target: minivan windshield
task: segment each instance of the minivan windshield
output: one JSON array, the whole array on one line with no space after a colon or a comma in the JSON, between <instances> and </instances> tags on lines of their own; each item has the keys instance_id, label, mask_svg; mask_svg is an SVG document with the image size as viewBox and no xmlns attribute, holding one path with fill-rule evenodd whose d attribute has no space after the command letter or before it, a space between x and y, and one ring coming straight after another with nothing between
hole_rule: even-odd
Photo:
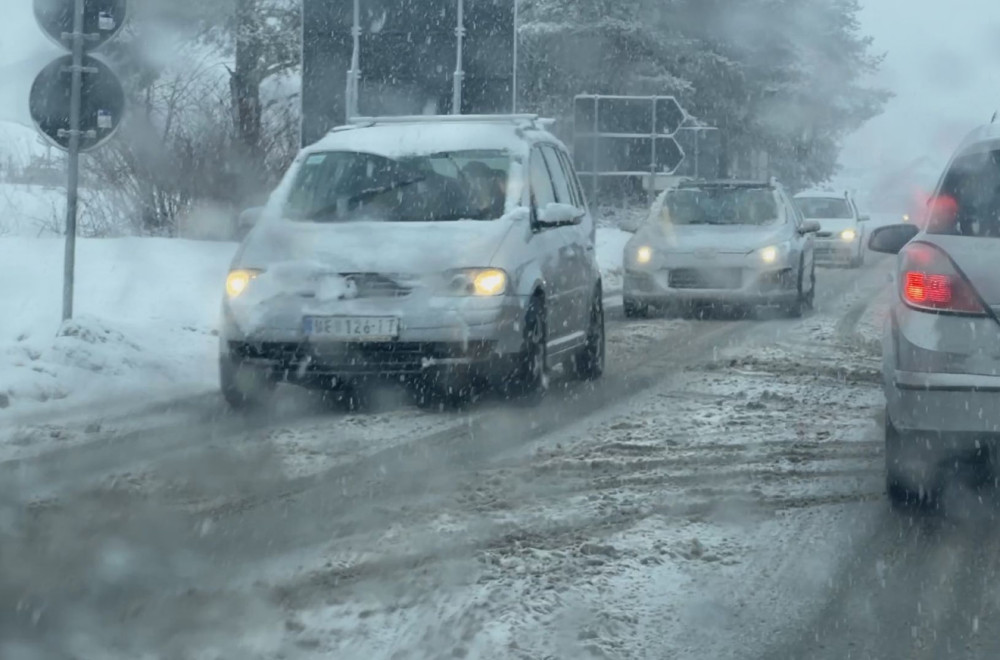
<instances>
[{"instance_id":1,"label":"minivan windshield","mask_svg":"<svg viewBox=\"0 0 1000 660\"><path fill-rule=\"evenodd\" d=\"M663 211L663 219L677 225L770 225L778 221L779 214L777 204L773 193L770 189L721 187L716 188L682 189L669 192L666 196Z\"/></svg>"},{"instance_id":2,"label":"minivan windshield","mask_svg":"<svg viewBox=\"0 0 1000 660\"><path fill-rule=\"evenodd\" d=\"M507 181L511 158L506 152L491 150L469 150L409 156L395 159L369 153L345 151L318 152L307 155L296 174L284 206L284 216L290 220L326 223L361 221L409 222L422 221L489 220L503 216L505 206Z\"/></svg>"},{"instance_id":3,"label":"minivan windshield","mask_svg":"<svg viewBox=\"0 0 1000 660\"><path fill-rule=\"evenodd\" d=\"M794 200L795 205L806 219L853 219L852 209L846 199L834 197L807 197Z\"/></svg>"}]
</instances>

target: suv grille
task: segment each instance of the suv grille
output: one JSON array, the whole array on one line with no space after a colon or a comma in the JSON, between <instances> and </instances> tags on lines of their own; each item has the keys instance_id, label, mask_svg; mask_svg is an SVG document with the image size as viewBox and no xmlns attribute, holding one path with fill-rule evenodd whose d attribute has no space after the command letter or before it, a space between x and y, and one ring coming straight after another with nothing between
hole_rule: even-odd
<instances>
[{"instance_id":1,"label":"suv grille","mask_svg":"<svg viewBox=\"0 0 1000 660\"><path fill-rule=\"evenodd\" d=\"M669 287L679 289L739 289L742 285L742 270L737 268L704 270L692 269L674 269L669 272Z\"/></svg>"},{"instance_id":2,"label":"suv grille","mask_svg":"<svg viewBox=\"0 0 1000 660\"><path fill-rule=\"evenodd\" d=\"M411 289L400 284L391 278L377 273L346 273L342 276L356 286L358 298L374 298L403 297L411 294Z\"/></svg>"}]
</instances>

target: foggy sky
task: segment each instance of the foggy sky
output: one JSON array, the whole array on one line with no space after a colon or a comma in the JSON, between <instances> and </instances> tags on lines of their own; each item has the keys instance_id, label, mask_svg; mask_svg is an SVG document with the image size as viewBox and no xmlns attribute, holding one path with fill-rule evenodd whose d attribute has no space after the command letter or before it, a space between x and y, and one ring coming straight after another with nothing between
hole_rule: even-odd
<instances>
[{"instance_id":1,"label":"foggy sky","mask_svg":"<svg viewBox=\"0 0 1000 660\"><path fill-rule=\"evenodd\" d=\"M847 168L866 170L876 167L898 167L924 155L939 163L969 129L988 120L995 109L1000 108L1000 2L996 0L863 0L865 7L862 18L865 31L876 39L875 51L889 53L878 82L898 94L888 105L884 114L871 122L847 142L842 161ZM5 4L5 19L0 26L0 118L28 123L27 94L35 74L60 50L42 35L33 21L30 0L8 0Z\"/></svg>"}]
</instances>

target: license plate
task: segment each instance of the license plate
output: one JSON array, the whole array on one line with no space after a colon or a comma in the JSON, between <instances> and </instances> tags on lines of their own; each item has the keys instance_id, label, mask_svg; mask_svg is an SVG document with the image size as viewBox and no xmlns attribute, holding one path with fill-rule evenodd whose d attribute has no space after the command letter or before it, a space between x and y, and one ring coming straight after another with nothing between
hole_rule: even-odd
<instances>
[{"instance_id":1,"label":"license plate","mask_svg":"<svg viewBox=\"0 0 1000 660\"><path fill-rule=\"evenodd\" d=\"M307 337L341 341L380 341L395 340L399 333L399 319L390 317L305 317L304 322L304 331Z\"/></svg>"}]
</instances>

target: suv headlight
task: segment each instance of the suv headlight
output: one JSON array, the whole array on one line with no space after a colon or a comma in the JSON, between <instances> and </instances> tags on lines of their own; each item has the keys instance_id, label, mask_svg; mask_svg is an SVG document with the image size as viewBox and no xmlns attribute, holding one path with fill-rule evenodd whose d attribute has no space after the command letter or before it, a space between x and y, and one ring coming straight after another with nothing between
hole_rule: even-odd
<instances>
[{"instance_id":1,"label":"suv headlight","mask_svg":"<svg viewBox=\"0 0 1000 660\"><path fill-rule=\"evenodd\" d=\"M227 295L231 299L236 298L245 292L251 281L257 277L262 271L251 269L234 269L228 274L225 285Z\"/></svg>"},{"instance_id":2,"label":"suv headlight","mask_svg":"<svg viewBox=\"0 0 1000 660\"><path fill-rule=\"evenodd\" d=\"M855 240L857 238L857 234L856 230L852 228L849 228L842 231L840 235L842 240L850 242Z\"/></svg>"},{"instance_id":3,"label":"suv headlight","mask_svg":"<svg viewBox=\"0 0 1000 660\"><path fill-rule=\"evenodd\" d=\"M508 282L508 276L504 270L492 268L485 268L481 269L466 269L449 273L446 286L447 293L456 296L465 296L488 297L502 295L507 292Z\"/></svg>"},{"instance_id":4,"label":"suv headlight","mask_svg":"<svg viewBox=\"0 0 1000 660\"><path fill-rule=\"evenodd\" d=\"M643 265L649 264L652 260L653 252L652 247L643 245L637 249L635 254L636 264Z\"/></svg>"}]
</instances>

